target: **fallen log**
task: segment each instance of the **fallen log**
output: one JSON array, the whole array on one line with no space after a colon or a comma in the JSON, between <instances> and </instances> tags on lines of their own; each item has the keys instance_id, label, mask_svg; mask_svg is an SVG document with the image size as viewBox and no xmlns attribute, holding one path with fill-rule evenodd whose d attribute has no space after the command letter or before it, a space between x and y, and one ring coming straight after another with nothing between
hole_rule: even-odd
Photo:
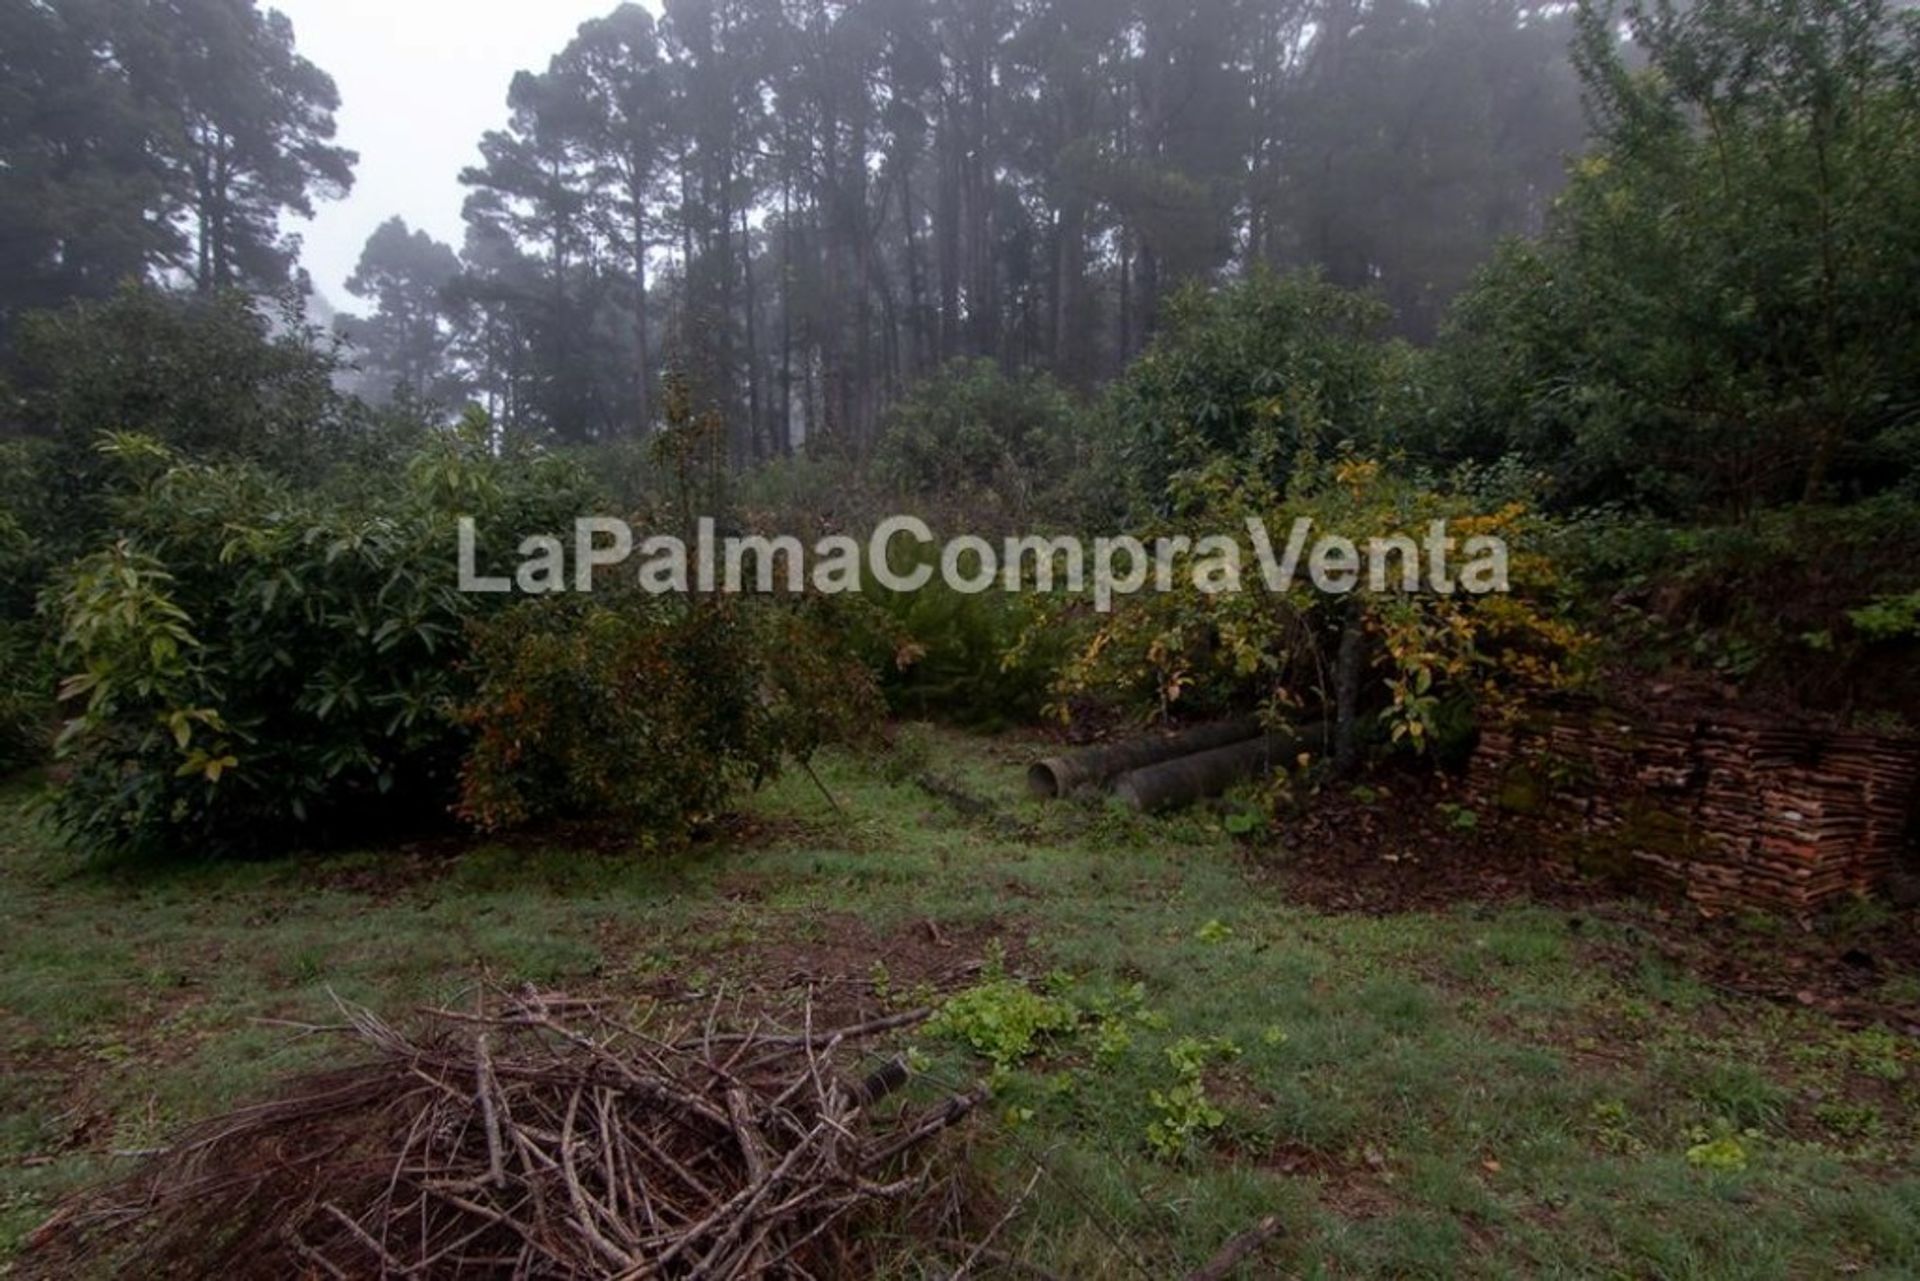
<instances>
[{"instance_id":1,"label":"fallen log","mask_svg":"<svg viewBox=\"0 0 1920 1281\"><path fill-rule=\"evenodd\" d=\"M1209 797L1218 796L1236 784L1264 774L1305 752L1324 750L1328 737L1328 727L1323 724L1266 736L1186 756L1126 773L1114 783L1114 794L1137 813L1159 813L1187 806Z\"/></svg>"},{"instance_id":2,"label":"fallen log","mask_svg":"<svg viewBox=\"0 0 1920 1281\"><path fill-rule=\"evenodd\" d=\"M1264 730L1259 720L1250 718L1212 724L1173 734L1154 735L1060 757L1044 759L1031 766L1028 774L1029 792L1039 799L1066 797L1082 789L1102 786L1123 774L1197 753L1258 739Z\"/></svg>"}]
</instances>

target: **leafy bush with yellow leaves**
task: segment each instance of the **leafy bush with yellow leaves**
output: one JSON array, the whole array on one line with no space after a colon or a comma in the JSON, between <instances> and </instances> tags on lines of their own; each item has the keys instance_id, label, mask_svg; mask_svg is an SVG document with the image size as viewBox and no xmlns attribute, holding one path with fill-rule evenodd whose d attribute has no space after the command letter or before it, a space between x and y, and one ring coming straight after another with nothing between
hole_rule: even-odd
<instances>
[{"instance_id":1,"label":"leafy bush with yellow leaves","mask_svg":"<svg viewBox=\"0 0 1920 1281\"><path fill-rule=\"evenodd\" d=\"M1292 583L1270 584L1255 562L1240 566L1238 591L1208 592L1187 566L1170 576L1171 589L1125 597L1065 665L1055 688L1057 712L1089 693L1115 694L1163 717L1256 706L1275 720L1330 719L1350 745L1362 736L1361 716L1374 713L1391 742L1445 755L1466 738L1476 718L1499 713L1530 693L1567 686L1579 676L1589 645L1561 608L1558 573L1542 549L1543 520L1518 500L1489 505L1473 494L1408 478L1403 471L1348 452L1322 464L1304 450L1291 468L1271 465L1278 438L1273 435L1236 457L1216 459L1173 478L1171 509L1184 514L1163 519L1145 540L1241 533L1258 516L1277 545L1302 517L1312 521L1313 534L1346 536L1361 548L1360 589L1343 596L1316 589L1303 563ZM1439 520L1457 545L1478 537L1502 538L1509 549L1510 593L1472 594L1407 590L1404 554L1390 554L1377 566L1369 556L1370 540L1400 537L1419 545ZM1078 600L1054 609L1086 613Z\"/></svg>"}]
</instances>

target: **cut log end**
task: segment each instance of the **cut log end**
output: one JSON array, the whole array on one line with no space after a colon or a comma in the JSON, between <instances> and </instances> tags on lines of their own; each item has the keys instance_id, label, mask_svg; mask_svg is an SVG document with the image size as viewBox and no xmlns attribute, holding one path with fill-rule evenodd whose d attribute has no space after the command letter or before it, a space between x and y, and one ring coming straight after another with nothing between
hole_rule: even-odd
<instances>
[{"instance_id":1,"label":"cut log end","mask_svg":"<svg viewBox=\"0 0 1920 1281\"><path fill-rule=\"evenodd\" d=\"M1029 795L1036 799L1057 799L1064 795L1063 786L1067 771L1067 762L1053 757L1036 763L1029 768L1027 778Z\"/></svg>"}]
</instances>

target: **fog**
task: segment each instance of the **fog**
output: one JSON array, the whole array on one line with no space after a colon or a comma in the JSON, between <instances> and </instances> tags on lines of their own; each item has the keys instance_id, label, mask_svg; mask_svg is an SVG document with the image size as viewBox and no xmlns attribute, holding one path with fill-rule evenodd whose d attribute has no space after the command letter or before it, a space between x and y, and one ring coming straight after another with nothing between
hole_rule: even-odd
<instances>
[{"instance_id":1,"label":"fog","mask_svg":"<svg viewBox=\"0 0 1920 1281\"><path fill-rule=\"evenodd\" d=\"M0 0L0 905L0 1277L702 1277L720 1281L1341 1276L1920 1276L1920 15L1891 0Z\"/></svg>"},{"instance_id":2,"label":"fog","mask_svg":"<svg viewBox=\"0 0 1920 1281\"><path fill-rule=\"evenodd\" d=\"M302 259L318 290L336 307L351 303L343 288L371 232L395 214L440 239L458 244L462 235L460 169L477 161L479 136L503 122L508 85L517 70L542 67L546 57L562 48L580 23L613 7L608 0L552 0L534 5L513 0L277 0L275 6L293 21L300 52L332 75L342 93L338 140L361 155L354 188L345 200L321 204L313 221L289 224L304 240Z\"/></svg>"}]
</instances>

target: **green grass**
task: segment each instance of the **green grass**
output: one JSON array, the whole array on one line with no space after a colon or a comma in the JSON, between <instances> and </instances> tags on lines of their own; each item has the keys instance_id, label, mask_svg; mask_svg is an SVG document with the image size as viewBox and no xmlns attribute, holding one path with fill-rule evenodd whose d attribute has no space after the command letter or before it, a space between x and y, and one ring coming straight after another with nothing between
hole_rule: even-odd
<instances>
[{"instance_id":1,"label":"green grass","mask_svg":"<svg viewBox=\"0 0 1920 1281\"><path fill-rule=\"evenodd\" d=\"M1326 915L1288 903L1285 879L1254 868L1212 818L1140 821L1100 807L1021 800L1018 744L922 730L929 769L996 810L967 817L883 764L836 758L819 769L840 810L798 775L747 803L761 835L656 860L505 844L450 857L388 854L156 870L82 866L27 815L22 788L0 795L0 1157L0 1260L12 1253L63 1192L115 1165L109 1152L153 1146L178 1126L261 1091L278 1075L317 1063L332 1047L272 1021L329 1021L332 992L394 1015L465 992L480 976L618 994L664 978L697 989L750 974L772 942L802 960L815 948L904 1002L915 978L892 944L927 928L981 951L998 936L1015 976L1080 1012L1076 1030L1039 1033L1032 1054L996 1076L994 1106L969 1149L984 1178L1011 1197L1041 1159L1049 1172L999 1244L1065 1276L1176 1276L1262 1215L1280 1214L1287 1228L1255 1274L1315 1277L1900 1277L1920 1272L1920 1179L1914 1175L1917 1057L1904 1039L1840 1030L1816 1012L1721 998L1639 945L1637 931L1525 906L1379 918ZM1196 1079L1222 1120L1172 1156L1147 1141L1163 1097L1187 1080L1174 1060L1197 1043L1214 1047ZM928 1090L993 1072L959 1037L927 1033ZM1726 1136L1747 1156L1742 1169L1710 1169L1688 1160L1690 1148ZM848 922L875 941L871 958L848 954Z\"/></svg>"}]
</instances>

